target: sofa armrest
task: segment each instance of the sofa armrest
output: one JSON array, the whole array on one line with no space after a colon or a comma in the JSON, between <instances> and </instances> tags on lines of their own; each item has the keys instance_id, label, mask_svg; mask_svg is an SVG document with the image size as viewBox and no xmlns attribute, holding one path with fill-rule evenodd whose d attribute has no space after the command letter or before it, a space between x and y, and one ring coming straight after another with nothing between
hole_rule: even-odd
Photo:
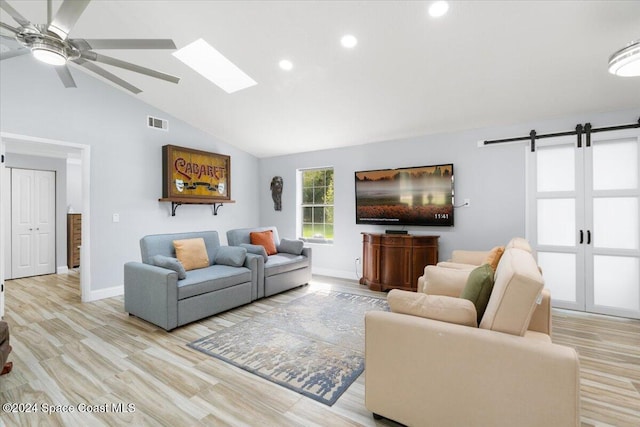
<instances>
[{"instance_id":1,"label":"sofa armrest","mask_svg":"<svg viewBox=\"0 0 640 427\"><path fill-rule=\"evenodd\" d=\"M124 293L125 311L159 326L166 330L174 329L177 325L177 283L178 277L176 271L138 262L129 262L124 265Z\"/></svg>"},{"instance_id":2,"label":"sofa armrest","mask_svg":"<svg viewBox=\"0 0 640 427\"><path fill-rule=\"evenodd\" d=\"M264 297L264 258L260 255L255 254L251 253L247 253L246 256L244 266L245 267L251 270L252 276L252 300L255 300Z\"/></svg>"},{"instance_id":3,"label":"sofa armrest","mask_svg":"<svg viewBox=\"0 0 640 427\"><path fill-rule=\"evenodd\" d=\"M469 275L471 270L465 270L445 268L431 265L427 265L424 270L424 275L419 278L418 283L418 292L421 292L433 295L444 295L454 297L459 297L466 284Z\"/></svg>"},{"instance_id":4,"label":"sofa armrest","mask_svg":"<svg viewBox=\"0 0 640 427\"><path fill-rule=\"evenodd\" d=\"M466 270L472 270L478 267L478 265L461 263L448 261L437 262L438 267L455 269Z\"/></svg>"},{"instance_id":5,"label":"sofa armrest","mask_svg":"<svg viewBox=\"0 0 640 427\"><path fill-rule=\"evenodd\" d=\"M527 330L544 333L551 336L552 324L550 291L547 289L543 289L541 293L542 298L540 302L536 307L534 311Z\"/></svg>"},{"instance_id":6,"label":"sofa armrest","mask_svg":"<svg viewBox=\"0 0 640 427\"><path fill-rule=\"evenodd\" d=\"M311 264L312 250L312 248L308 247L304 247L302 251L302 255L308 257L309 259L310 264Z\"/></svg>"},{"instance_id":7,"label":"sofa armrest","mask_svg":"<svg viewBox=\"0 0 640 427\"><path fill-rule=\"evenodd\" d=\"M475 305L470 300L442 295L430 295L422 293L413 292L396 289L392 289L387 296L387 301L390 308L391 312L412 315L450 323L454 323L473 327L477 327L477 313Z\"/></svg>"},{"instance_id":8,"label":"sofa armrest","mask_svg":"<svg viewBox=\"0 0 640 427\"><path fill-rule=\"evenodd\" d=\"M309 280L311 280L312 264L312 248L310 247L304 247L301 255L302 255L308 258L309 270Z\"/></svg>"},{"instance_id":9,"label":"sofa armrest","mask_svg":"<svg viewBox=\"0 0 640 427\"><path fill-rule=\"evenodd\" d=\"M452 251L452 256L449 261L454 263L469 264L477 266L483 264L490 253L490 251L481 251L459 250Z\"/></svg>"},{"instance_id":10,"label":"sofa armrest","mask_svg":"<svg viewBox=\"0 0 640 427\"><path fill-rule=\"evenodd\" d=\"M365 406L373 412L410 426L519 426L524 427L543 426L579 426L579 365L576 353L572 348L491 331L390 312L370 311L365 314Z\"/></svg>"}]
</instances>

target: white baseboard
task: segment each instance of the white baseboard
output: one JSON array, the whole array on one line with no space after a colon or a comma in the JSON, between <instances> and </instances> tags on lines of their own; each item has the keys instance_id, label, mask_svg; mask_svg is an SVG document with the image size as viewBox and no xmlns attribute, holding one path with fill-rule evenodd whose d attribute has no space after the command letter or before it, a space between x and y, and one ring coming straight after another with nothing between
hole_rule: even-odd
<instances>
[{"instance_id":1,"label":"white baseboard","mask_svg":"<svg viewBox=\"0 0 640 427\"><path fill-rule=\"evenodd\" d=\"M96 290L91 291L89 295L85 298L83 298L83 302L88 302L95 301L116 296L124 295L124 287L122 284L121 286L117 286L109 288Z\"/></svg>"},{"instance_id":2,"label":"white baseboard","mask_svg":"<svg viewBox=\"0 0 640 427\"><path fill-rule=\"evenodd\" d=\"M67 266L58 266L56 270L56 273L59 274L68 274L69 270Z\"/></svg>"},{"instance_id":3,"label":"white baseboard","mask_svg":"<svg viewBox=\"0 0 640 427\"><path fill-rule=\"evenodd\" d=\"M360 276L359 278L354 271L350 271L330 269L322 268L312 267L312 273L317 275L333 277L352 280L359 280Z\"/></svg>"}]
</instances>

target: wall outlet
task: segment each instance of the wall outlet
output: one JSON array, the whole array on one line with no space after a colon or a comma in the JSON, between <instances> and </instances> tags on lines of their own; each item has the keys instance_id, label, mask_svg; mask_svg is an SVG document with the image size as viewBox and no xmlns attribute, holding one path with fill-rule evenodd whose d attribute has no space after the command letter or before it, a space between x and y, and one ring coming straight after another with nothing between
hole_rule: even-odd
<instances>
[{"instance_id":1,"label":"wall outlet","mask_svg":"<svg viewBox=\"0 0 640 427\"><path fill-rule=\"evenodd\" d=\"M112 222L114 223L118 223L120 220L119 214L118 213L114 213L112 216Z\"/></svg>"},{"instance_id":2,"label":"wall outlet","mask_svg":"<svg viewBox=\"0 0 640 427\"><path fill-rule=\"evenodd\" d=\"M471 200L468 198L467 198L463 200L464 204L462 205L465 207L470 207L471 205Z\"/></svg>"},{"instance_id":3,"label":"wall outlet","mask_svg":"<svg viewBox=\"0 0 640 427\"><path fill-rule=\"evenodd\" d=\"M360 265L361 261L361 258L360 257L356 257L355 260L356 264L359 265Z\"/></svg>"}]
</instances>

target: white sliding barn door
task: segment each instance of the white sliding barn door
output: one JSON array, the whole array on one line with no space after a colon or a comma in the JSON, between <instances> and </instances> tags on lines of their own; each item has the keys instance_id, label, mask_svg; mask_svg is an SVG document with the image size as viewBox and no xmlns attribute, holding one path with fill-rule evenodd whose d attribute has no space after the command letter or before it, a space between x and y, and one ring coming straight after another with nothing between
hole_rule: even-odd
<instances>
[{"instance_id":1,"label":"white sliding barn door","mask_svg":"<svg viewBox=\"0 0 640 427\"><path fill-rule=\"evenodd\" d=\"M542 269L546 287L550 289L553 305L557 307L636 318L640 317L640 130L632 129L591 134L590 142L583 136L578 147L577 136L549 138L537 142L535 152L528 154L528 220L529 238L537 253L538 262Z\"/></svg>"},{"instance_id":2,"label":"white sliding barn door","mask_svg":"<svg viewBox=\"0 0 640 427\"><path fill-rule=\"evenodd\" d=\"M18 169L12 169L11 188L12 209L11 207L12 223L12 278L17 278L38 275L55 273L55 172Z\"/></svg>"},{"instance_id":3,"label":"white sliding barn door","mask_svg":"<svg viewBox=\"0 0 640 427\"><path fill-rule=\"evenodd\" d=\"M629 317L640 318L640 139L640 130L607 132L593 134L591 138L591 149L586 151L585 163L588 165L586 177L586 208L587 222L590 226L587 237L590 241L586 247L587 281L587 311Z\"/></svg>"}]
</instances>

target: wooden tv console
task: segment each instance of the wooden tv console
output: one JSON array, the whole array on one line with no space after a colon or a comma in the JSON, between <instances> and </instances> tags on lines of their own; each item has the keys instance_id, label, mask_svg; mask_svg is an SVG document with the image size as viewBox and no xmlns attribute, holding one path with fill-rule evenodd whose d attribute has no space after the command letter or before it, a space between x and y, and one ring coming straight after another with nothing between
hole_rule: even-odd
<instances>
[{"instance_id":1,"label":"wooden tv console","mask_svg":"<svg viewBox=\"0 0 640 427\"><path fill-rule=\"evenodd\" d=\"M399 289L411 291L417 291L417 279L422 276L426 265L435 265L438 261L438 236L363 233L363 276L360 280L360 284L366 285L373 291L387 291L391 289Z\"/></svg>"}]
</instances>

